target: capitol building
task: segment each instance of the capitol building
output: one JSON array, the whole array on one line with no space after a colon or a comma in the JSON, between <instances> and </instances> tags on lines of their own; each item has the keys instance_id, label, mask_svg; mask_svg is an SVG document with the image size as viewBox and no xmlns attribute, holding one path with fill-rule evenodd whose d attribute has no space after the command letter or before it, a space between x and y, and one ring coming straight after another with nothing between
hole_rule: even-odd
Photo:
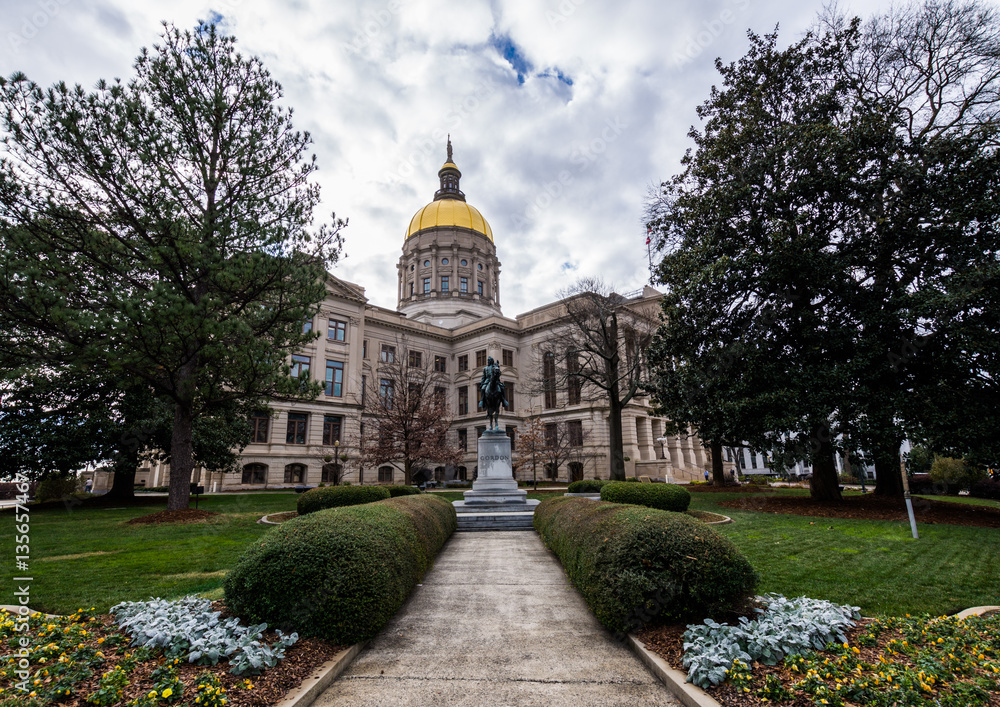
<instances>
[{"instance_id":1,"label":"capitol building","mask_svg":"<svg viewBox=\"0 0 1000 707\"><path fill-rule=\"evenodd\" d=\"M511 438L517 478L530 480L533 472L518 457L518 432L530 418L539 418L549 435L559 431L568 444L558 468L538 468L538 479L575 480L610 476L608 403L583 397L569 388L541 391L533 385L545 353L561 355L546 348L567 313L564 299L509 318L502 311L501 264L494 232L483 214L469 202L460 187L461 172L453 159L449 140L447 160L438 172L440 186L429 203L418 209L406 227L397 268L397 307L393 310L369 304L365 288L328 274L326 294L315 317L305 325L322 335L291 359L293 375L305 375L325 386L322 395L309 402L272 401L272 413L253 418L253 441L242 451L242 473L217 473L196 469L193 478L208 491L320 485L338 478L355 483L403 483L402 462L364 469L357 447L364 421L364 394L380 376L380 367L399 363L399 357L433 371L452 417L448 438L465 453L462 463L421 469L423 478L472 480L476 472L476 439L486 428L485 414L477 407L478 382L489 356L500 365L507 392L508 409L501 411L500 424ZM647 397L635 397L622 412L626 475L681 480L701 478L710 464L707 451L694 436L664 436L665 420L654 415ZM166 486L170 467L148 461L135 476L137 485ZM626 306L658 308L659 292L649 287L627 296Z\"/></svg>"}]
</instances>

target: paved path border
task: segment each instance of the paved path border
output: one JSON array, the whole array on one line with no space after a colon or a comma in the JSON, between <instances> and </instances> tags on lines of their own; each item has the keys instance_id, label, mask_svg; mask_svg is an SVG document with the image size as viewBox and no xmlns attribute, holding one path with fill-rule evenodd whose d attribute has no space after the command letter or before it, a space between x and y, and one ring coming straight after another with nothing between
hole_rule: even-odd
<instances>
[{"instance_id":1,"label":"paved path border","mask_svg":"<svg viewBox=\"0 0 1000 707\"><path fill-rule=\"evenodd\" d=\"M274 707L309 707L330 684L346 669L367 643L358 643L342 651L318 668L312 675L305 677L299 687L291 689L283 699L274 705Z\"/></svg>"},{"instance_id":2,"label":"paved path border","mask_svg":"<svg viewBox=\"0 0 1000 707\"><path fill-rule=\"evenodd\" d=\"M643 662L664 684L686 707L721 707L720 703L699 687L687 682L686 674L670 666L662 657L646 648L643 642L638 639L633 633L628 635L628 644Z\"/></svg>"}]
</instances>

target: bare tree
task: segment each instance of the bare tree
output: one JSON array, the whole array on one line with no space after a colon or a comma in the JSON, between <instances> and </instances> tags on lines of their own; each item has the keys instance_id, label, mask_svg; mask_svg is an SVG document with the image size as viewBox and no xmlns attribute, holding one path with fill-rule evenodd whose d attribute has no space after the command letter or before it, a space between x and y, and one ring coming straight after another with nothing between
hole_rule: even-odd
<instances>
[{"instance_id":1,"label":"bare tree","mask_svg":"<svg viewBox=\"0 0 1000 707\"><path fill-rule=\"evenodd\" d=\"M536 417L528 419L518 435L518 469L530 464L532 472L532 483L537 486L537 464L543 460L545 441L545 427L540 418Z\"/></svg>"},{"instance_id":2,"label":"bare tree","mask_svg":"<svg viewBox=\"0 0 1000 707\"><path fill-rule=\"evenodd\" d=\"M376 466L394 461L402 462L404 469L404 484L411 485L414 470L432 462L438 465L457 464L463 457L461 450L447 439L452 417L446 404L445 381L440 374L431 370L421 352L410 352L404 344L395 346L390 354L384 350L377 370L368 382L364 397L364 432L360 440L361 462L366 465Z\"/></svg>"},{"instance_id":3,"label":"bare tree","mask_svg":"<svg viewBox=\"0 0 1000 707\"><path fill-rule=\"evenodd\" d=\"M545 407L556 407L558 389L566 388L566 403L575 404L583 400L607 403L609 410L610 444L610 479L622 481L625 477L622 422L622 411L640 392L645 352L658 325L659 302L655 300L625 297L615 292L599 278L586 278L562 293L564 311L540 356L535 386L545 397Z\"/></svg>"},{"instance_id":4,"label":"bare tree","mask_svg":"<svg viewBox=\"0 0 1000 707\"><path fill-rule=\"evenodd\" d=\"M578 421L547 422L543 427L543 435L544 443L538 450L538 458L542 460L546 469L546 475L553 480L558 479L558 469L564 464L576 461L580 462L584 457L584 443L587 436ZM574 431L573 422L577 422L577 426Z\"/></svg>"}]
</instances>

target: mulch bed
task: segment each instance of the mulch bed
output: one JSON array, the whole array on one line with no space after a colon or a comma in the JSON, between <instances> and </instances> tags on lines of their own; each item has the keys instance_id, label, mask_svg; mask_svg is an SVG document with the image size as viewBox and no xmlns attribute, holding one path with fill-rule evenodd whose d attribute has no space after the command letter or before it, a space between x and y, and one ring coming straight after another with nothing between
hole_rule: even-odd
<instances>
[{"instance_id":1,"label":"mulch bed","mask_svg":"<svg viewBox=\"0 0 1000 707\"><path fill-rule=\"evenodd\" d=\"M690 492L703 493L757 493L773 490L767 486L752 484L729 484L722 486L717 486L709 484L689 484L684 487Z\"/></svg>"},{"instance_id":2,"label":"mulch bed","mask_svg":"<svg viewBox=\"0 0 1000 707\"><path fill-rule=\"evenodd\" d=\"M686 673L682 660L683 654L682 636L687 625L679 624L645 629L636 634L648 649L661 657L674 668ZM783 701L768 700L745 692L727 682L707 690L709 695L723 705L737 707L813 707L817 704L811 696L801 694ZM777 675L786 685L801 678L802 674L794 674L780 663L774 666L768 666L755 661L752 666L753 685L763 685L769 675ZM893 639L899 639L902 634L890 631L883 634L873 646L861 646L858 658L869 663L877 663L880 655L884 655L886 645ZM859 645L856 639L875 619L860 619L855 627L846 631L847 642L853 646ZM1000 706L1000 694L994 693L988 698L990 707ZM718 617L719 622L734 624L738 621L738 615ZM847 702L849 706L855 703Z\"/></svg>"},{"instance_id":3,"label":"mulch bed","mask_svg":"<svg viewBox=\"0 0 1000 707\"><path fill-rule=\"evenodd\" d=\"M734 499L720 502L719 506L765 513L801 515L818 517L907 522L908 518L904 499L867 494L858 496L847 496L838 502L815 501L806 496L770 496ZM1000 508L941 501L922 498L912 498L914 513L917 522L995 528L1000 528Z\"/></svg>"},{"instance_id":4,"label":"mulch bed","mask_svg":"<svg viewBox=\"0 0 1000 707\"><path fill-rule=\"evenodd\" d=\"M285 658L274 667L265 669L260 675L238 677L229 672L229 663L224 661L214 666L192 664L182 660L177 666L178 676L185 686L184 701L192 703L197 677L207 671L216 675L226 691L226 707L263 707L277 703L292 689L297 687L323 664L345 649L317 638L300 638L296 643L285 649ZM74 685L74 695L60 703L68 707L91 707L85 698L96 690L102 673L111 670L132 648L127 643L112 649L102 647L107 661L93 676ZM130 675L123 703L148 693L153 685L149 677L152 671L169 660L162 657L138 665ZM100 615L96 623L88 624L89 637L87 643L96 648L102 648L98 641L119 632L112 616ZM269 644L278 640L276 633L266 631L262 638ZM222 619L228 615L222 602L213 602L213 609L222 611ZM254 686L248 690L240 685L247 678Z\"/></svg>"},{"instance_id":5,"label":"mulch bed","mask_svg":"<svg viewBox=\"0 0 1000 707\"><path fill-rule=\"evenodd\" d=\"M155 524L178 523L178 524L199 522L215 516L221 515L220 513L196 509L183 509L179 510L167 510L143 516L140 516L127 521L128 524Z\"/></svg>"}]
</instances>

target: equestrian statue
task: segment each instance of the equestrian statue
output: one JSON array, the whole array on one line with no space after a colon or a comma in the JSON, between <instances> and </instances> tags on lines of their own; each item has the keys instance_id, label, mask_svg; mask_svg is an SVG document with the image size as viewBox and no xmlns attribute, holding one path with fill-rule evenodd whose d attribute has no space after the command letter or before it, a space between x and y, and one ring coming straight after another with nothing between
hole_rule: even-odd
<instances>
[{"instance_id":1,"label":"equestrian statue","mask_svg":"<svg viewBox=\"0 0 1000 707\"><path fill-rule=\"evenodd\" d=\"M499 423L498 419L501 406L507 408L506 396L504 384L500 380L500 367L490 356L483 371L480 387L481 393L479 407L486 409L488 420L488 431L494 431L499 430Z\"/></svg>"}]
</instances>

